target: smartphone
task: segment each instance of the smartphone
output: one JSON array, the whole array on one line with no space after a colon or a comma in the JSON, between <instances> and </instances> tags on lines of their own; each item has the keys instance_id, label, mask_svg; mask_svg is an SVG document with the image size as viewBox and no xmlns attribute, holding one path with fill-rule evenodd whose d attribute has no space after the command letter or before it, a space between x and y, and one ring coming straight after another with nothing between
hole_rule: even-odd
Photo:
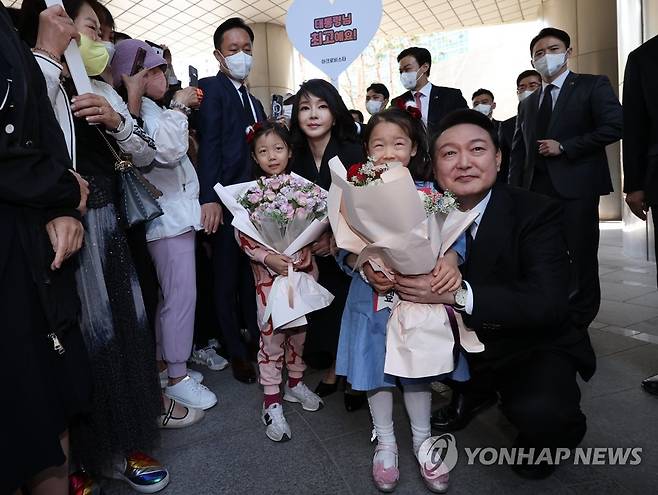
<instances>
[{"instance_id":1,"label":"smartphone","mask_svg":"<svg viewBox=\"0 0 658 495\"><path fill-rule=\"evenodd\" d=\"M190 65L188 66L189 80L189 86L196 87L198 87L198 70L194 67Z\"/></svg>"},{"instance_id":2,"label":"smartphone","mask_svg":"<svg viewBox=\"0 0 658 495\"><path fill-rule=\"evenodd\" d=\"M164 56L164 50L161 45L158 44L147 40L145 40L146 43L150 45L156 54L160 56Z\"/></svg>"},{"instance_id":3,"label":"smartphone","mask_svg":"<svg viewBox=\"0 0 658 495\"><path fill-rule=\"evenodd\" d=\"M272 108L271 114L272 118L276 120L276 119L280 118L283 114L283 101L284 99L282 95L274 94L272 97L272 105L271 110Z\"/></svg>"},{"instance_id":4,"label":"smartphone","mask_svg":"<svg viewBox=\"0 0 658 495\"><path fill-rule=\"evenodd\" d=\"M130 76L134 75L143 69L146 52L143 48L139 47L137 51L135 57L131 71Z\"/></svg>"}]
</instances>

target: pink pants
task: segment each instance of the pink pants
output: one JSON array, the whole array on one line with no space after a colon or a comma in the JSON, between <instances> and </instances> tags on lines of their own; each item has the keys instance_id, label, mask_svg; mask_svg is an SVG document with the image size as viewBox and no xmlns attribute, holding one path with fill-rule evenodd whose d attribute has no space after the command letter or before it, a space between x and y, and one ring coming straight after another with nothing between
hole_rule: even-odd
<instances>
[{"instance_id":1,"label":"pink pants","mask_svg":"<svg viewBox=\"0 0 658 495\"><path fill-rule=\"evenodd\" d=\"M156 342L156 360L164 360L167 364L169 377L174 378L186 376L186 363L191 353L194 330L196 299L195 241L195 231L190 231L177 236L149 242L147 245L155 266L161 290L161 297L157 308L155 320Z\"/></svg>"},{"instance_id":2,"label":"pink pants","mask_svg":"<svg viewBox=\"0 0 658 495\"><path fill-rule=\"evenodd\" d=\"M259 381L264 388L264 393L268 395L279 393L282 379L282 371L284 363L288 371L288 376L294 378L302 378L306 367L302 357L306 335L306 326L282 331L273 332L271 318L264 325L262 322L270 289L275 278L264 265L264 259L271 251L244 234L236 230L236 238L241 248L250 258L255 281L258 323L260 330L260 343L258 355ZM313 263L310 273L317 279L317 266Z\"/></svg>"},{"instance_id":3,"label":"pink pants","mask_svg":"<svg viewBox=\"0 0 658 495\"><path fill-rule=\"evenodd\" d=\"M267 327L261 330L258 358L260 381L264 388L264 393L268 395L279 393L282 379L282 370L284 362L288 372L288 376L294 378L302 378L306 367L302 357L306 335L306 327L300 327L274 333L270 322Z\"/></svg>"}]
</instances>

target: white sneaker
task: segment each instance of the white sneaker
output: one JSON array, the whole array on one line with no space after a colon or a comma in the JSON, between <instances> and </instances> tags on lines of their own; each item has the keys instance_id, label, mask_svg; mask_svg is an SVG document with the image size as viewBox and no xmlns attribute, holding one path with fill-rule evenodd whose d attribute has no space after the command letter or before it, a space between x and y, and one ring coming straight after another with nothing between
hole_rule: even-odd
<instances>
[{"instance_id":1,"label":"white sneaker","mask_svg":"<svg viewBox=\"0 0 658 495\"><path fill-rule=\"evenodd\" d=\"M274 403L266 409L263 403L261 419L266 426L266 434L269 439L276 442L284 442L291 439L291 430L284 416L282 405L278 403Z\"/></svg>"},{"instance_id":2,"label":"white sneaker","mask_svg":"<svg viewBox=\"0 0 658 495\"><path fill-rule=\"evenodd\" d=\"M320 397L309 389L301 380L295 387L291 388L288 386L287 381L284 387L284 395L283 399L289 402L300 403L305 411L316 411L320 409L324 406L324 403Z\"/></svg>"},{"instance_id":3,"label":"white sneaker","mask_svg":"<svg viewBox=\"0 0 658 495\"><path fill-rule=\"evenodd\" d=\"M186 406L205 410L210 408L217 403L217 398L215 394L206 387L188 376L173 386L167 386L164 392L169 398L174 399L181 404Z\"/></svg>"},{"instance_id":4,"label":"white sneaker","mask_svg":"<svg viewBox=\"0 0 658 495\"><path fill-rule=\"evenodd\" d=\"M212 345L207 345L209 346L199 349L195 348L192 353L190 360L195 363L204 365L212 370L217 371L222 370L228 367L229 363L226 359L219 355L217 353L215 349Z\"/></svg>"},{"instance_id":5,"label":"white sneaker","mask_svg":"<svg viewBox=\"0 0 658 495\"><path fill-rule=\"evenodd\" d=\"M187 375L198 383L202 383L204 379L203 375L199 372L188 368L186 371ZM164 388L168 386L168 375L166 367L164 370L159 373L159 377L160 383L161 388Z\"/></svg>"}]
</instances>

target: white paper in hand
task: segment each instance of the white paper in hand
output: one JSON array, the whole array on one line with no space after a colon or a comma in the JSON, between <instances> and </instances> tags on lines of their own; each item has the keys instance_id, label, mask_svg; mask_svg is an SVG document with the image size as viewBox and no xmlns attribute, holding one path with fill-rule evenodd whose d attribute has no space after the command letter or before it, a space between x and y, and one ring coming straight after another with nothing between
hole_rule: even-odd
<instances>
[{"instance_id":1,"label":"white paper in hand","mask_svg":"<svg viewBox=\"0 0 658 495\"><path fill-rule=\"evenodd\" d=\"M69 72L73 80L78 95L95 92L93 90L88 76L77 44L75 40L71 40L69 45L65 51L64 56L66 60ZM54 5L59 5L64 8L62 0L45 0L46 6L50 7Z\"/></svg>"}]
</instances>

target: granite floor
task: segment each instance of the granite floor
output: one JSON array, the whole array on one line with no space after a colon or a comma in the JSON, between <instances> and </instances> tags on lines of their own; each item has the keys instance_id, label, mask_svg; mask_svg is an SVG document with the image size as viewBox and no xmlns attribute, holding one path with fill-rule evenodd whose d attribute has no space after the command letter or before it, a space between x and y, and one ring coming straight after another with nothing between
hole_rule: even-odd
<instances>
[{"instance_id":1,"label":"granite floor","mask_svg":"<svg viewBox=\"0 0 658 495\"><path fill-rule=\"evenodd\" d=\"M468 466L464 448L510 446L514 433L497 408L491 408L455 435L460 454L458 466L451 472L451 494L594 494L656 493L658 484L658 399L643 392L640 387L641 379L658 372L658 299L655 264L626 258L621 253L621 223L606 223L601 225L600 268L603 298L600 312L591 328L591 338L598 357L598 370L591 382L582 384L582 407L588 418L588 430L583 447L638 447L643 448L640 465L562 465L550 479L532 482L518 478L507 466L474 464ZM360 494L378 493L372 485L370 474L373 445L369 443L371 426L367 409L346 413L339 393L329 397L323 410L308 414L290 403L283 406L293 434L292 441L277 445L266 438L260 419L261 391L257 385L244 385L233 380L230 371L214 372L204 369L205 383L219 395L219 404L209 411L203 422L188 429L163 431L161 447L155 454L171 471L171 483L162 493L166 495L221 494ZM427 494L411 453L409 428L401 399L397 395L395 406L396 433L400 449L401 481L395 493L404 494ZM104 490L110 495L134 493L121 481L105 481ZM317 371L307 374L308 385L314 386L321 376ZM439 392L433 397L436 407L447 400Z\"/></svg>"}]
</instances>

